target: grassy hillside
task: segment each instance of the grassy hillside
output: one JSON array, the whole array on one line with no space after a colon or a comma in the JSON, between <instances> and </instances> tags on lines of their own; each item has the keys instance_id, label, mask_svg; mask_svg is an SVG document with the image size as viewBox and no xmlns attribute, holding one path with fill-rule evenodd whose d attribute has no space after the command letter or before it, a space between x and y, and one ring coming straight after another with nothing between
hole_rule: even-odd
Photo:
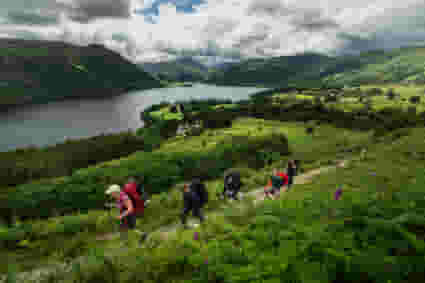
<instances>
[{"instance_id":1,"label":"grassy hillside","mask_svg":"<svg viewBox=\"0 0 425 283\"><path fill-rule=\"evenodd\" d=\"M406 83L421 84L425 83L425 47L411 47L392 50L387 52L381 51L363 53L359 56L340 59L340 61L333 71L334 73L324 78L325 81L332 82L336 81L343 84L355 85L379 83Z\"/></svg>"},{"instance_id":2,"label":"grassy hillside","mask_svg":"<svg viewBox=\"0 0 425 283\"><path fill-rule=\"evenodd\" d=\"M97 98L118 95L130 90L152 88L162 86L159 82L117 53L98 45L90 45L86 47L75 46L59 42L18 40L14 39L0 39L0 73L2 74L0 82L0 110L7 110L14 106L31 103L44 103L55 100L67 98Z\"/></svg>"},{"instance_id":3,"label":"grassy hillside","mask_svg":"<svg viewBox=\"0 0 425 283\"><path fill-rule=\"evenodd\" d=\"M394 141L392 135L375 144L369 134L359 135L355 132L345 131L326 125L322 126L318 135L312 138L305 134L303 123L283 123L243 118L230 129L214 131L215 137L262 127L265 133L280 130L287 135L294 150L294 156L301 157L305 171L339 158L354 158L347 168L334 170L313 179L309 184L297 185L279 201L268 201L258 207L251 206L245 199L243 209L216 199L215 192L222 190L222 178L212 180L207 183L211 198L207 208L209 217L206 224L195 230L200 233L199 240L194 239L193 232L179 230L167 240L157 232L141 247L133 237L128 250L120 247L120 240L98 241L95 236L115 229L107 213L99 211L35 222L8 232L10 237L24 235L19 252L1 251L8 254L10 265L22 271L44 264L73 259L79 256L88 256L81 265L74 264L68 271L61 271L37 282L70 282L75 279L81 282L133 282L136 278L145 282L251 282L255 280L266 280L273 282L317 282L417 282L423 282L423 255L424 223L422 179L424 167L418 167L419 160L410 157L411 152L424 153L423 142L425 135L423 128L411 129L408 135ZM181 208L181 188L177 184L168 195L154 197L145 217L138 224L138 228L147 231L155 231L161 225L178 222L178 214ZM242 191L248 191L265 184L271 167L283 165L287 158L277 161L271 166L258 171L243 169L243 180L247 184ZM368 154L362 159L355 153L350 155L341 151L347 146L357 145L368 148ZM333 191L342 184L344 192L341 200L333 200ZM344 136L347 145L338 147L338 138ZM167 147L179 146L179 141L173 140ZM192 137L191 142L202 142L202 137Z\"/></svg>"},{"instance_id":4,"label":"grassy hillside","mask_svg":"<svg viewBox=\"0 0 425 283\"><path fill-rule=\"evenodd\" d=\"M315 54L304 54L302 55L276 57L268 59L249 59L238 64L233 64L224 71L218 71L212 74L208 82L226 85L263 85L271 87L283 86L296 81L309 81L317 79L323 67L335 60L326 56Z\"/></svg>"},{"instance_id":5,"label":"grassy hillside","mask_svg":"<svg viewBox=\"0 0 425 283\"><path fill-rule=\"evenodd\" d=\"M364 52L357 56L328 57L315 54L307 54L292 56L286 56L264 59L250 59L234 65L225 71L216 72L209 79L210 83L229 85L264 85L274 87L292 84L303 87L310 86L319 86L323 84L338 86L350 85L354 86L368 84L396 83L409 84L425 84L425 47L410 47L384 51L380 50Z\"/></svg>"},{"instance_id":6,"label":"grassy hillside","mask_svg":"<svg viewBox=\"0 0 425 283\"><path fill-rule=\"evenodd\" d=\"M124 158L77 171L73 176L18 187L7 200L18 209L32 209L32 214L42 214L42 208L60 203L70 206L87 206L87 211L41 220L23 221L14 227L0 229L0 254L10 264L0 266L0 272L9 274L11 279L16 271L30 270L50 264L74 261L50 276L30 275L39 282L208 282L339 282L402 282L424 282L425 242L424 177L425 143L424 117L393 131L378 132L374 125L398 123L391 121L392 114L380 114L381 104L396 103L378 95L370 95L370 85L360 89L347 89L340 93L336 102L320 101L319 113L306 102L328 97L322 90L305 90L301 93L273 93L268 97L255 97L250 101L220 105L188 105L187 110L197 112L205 126L214 118L230 117L230 113L239 115L227 127L206 129L195 135L171 137L163 141L151 152L139 152ZM121 239L113 238L117 223L109 214L91 205L99 201L107 184L124 182L128 176L139 173L146 175L148 190L162 193L154 195L144 217L138 221L138 229L153 233L141 246L135 234L130 234L129 247L121 247ZM244 192L260 189L268 182L272 168L283 168L290 157L301 160L301 173L335 164L337 160L347 160L347 166L326 171L293 187L291 191L282 193L281 199L253 205L251 196L237 203L219 200L215 194L223 190L223 173L231 167L241 171ZM207 222L194 230L181 230L177 224L182 207L181 184L197 174L204 174L210 199L206 207ZM365 93L375 102L363 118L347 123L349 115L356 113L345 103L344 99L357 99ZM159 105L150 109L156 124L182 118L169 113L169 105ZM403 99L415 94L419 88L394 87ZM359 131L351 124L366 123L371 128ZM340 200L334 199L334 192L339 186L344 190ZM307 133L306 128L314 128L314 134ZM316 116L308 118L308 110ZM31 282L27 277L21 282ZM252 117L262 115L263 119Z\"/></svg>"},{"instance_id":7,"label":"grassy hillside","mask_svg":"<svg viewBox=\"0 0 425 283\"><path fill-rule=\"evenodd\" d=\"M140 67L152 75L164 80L173 81L202 81L207 78L209 72L209 68L200 63L193 59L189 58L181 58L173 61L154 63L146 63L140 64Z\"/></svg>"}]
</instances>

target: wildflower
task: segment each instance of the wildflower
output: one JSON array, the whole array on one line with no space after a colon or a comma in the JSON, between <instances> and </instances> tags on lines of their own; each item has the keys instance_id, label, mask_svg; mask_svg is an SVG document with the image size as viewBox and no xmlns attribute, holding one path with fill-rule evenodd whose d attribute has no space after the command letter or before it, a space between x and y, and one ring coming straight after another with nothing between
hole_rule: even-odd
<instances>
[{"instance_id":1,"label":"wildflower","mask_svg":"<svg viewBox=\"0 0 425 283\"><path fill-rule=\"evenodd\" d=\"M342 194L342 189L340 186L335 193L334 198L335 200L339 200Z\"/></svg>"},{"instance_id":2,"label":"wildflower","mask_svg":"<svg viewBox=\"0 0 425 283\"><path fill-rule=\"evenodd\" d=\"M199 232L194 232L194 240L199 240Z\"/></svg>"}]
</instances>

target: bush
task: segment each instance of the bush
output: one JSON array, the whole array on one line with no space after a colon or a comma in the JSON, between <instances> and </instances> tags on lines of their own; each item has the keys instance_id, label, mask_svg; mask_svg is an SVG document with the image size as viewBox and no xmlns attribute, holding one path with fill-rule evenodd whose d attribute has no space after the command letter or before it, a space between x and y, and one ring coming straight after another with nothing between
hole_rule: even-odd
<instances>
[{"instance_id":1,"label":"bush","mask_svg":"<svg viewBox=\"0 0 425 283\"><path fill-rule=\"evenodd\" d=\"M102 209L106 198L103 188L112 183L124 184L129 176L139 175L141 171L146 178L145 183L149 193L158 193L168 191L171 186L193 177L203 175L209 178L221 176L222 172L236 164L244 163L257 169L265 164L256 153L265 148L273 152L278 152L282 155L289 152L287 138L283 135L274 135L259 139L245 136L240 138L230 137L215 148L208 151L194 152L177 152L170 154L166 154L159 152L143 152L121 161L118 167L111 164L99 167L93 167L77 171L71 177L66 177L59 182L53 183L49 181L27 184L16 187L8 196L7 201L3 205L9 209L16 209L17 216L42 217L51 217L55 211L60 214L80 210L84 212L90 209ZM153 129L144 129L148 131Z\"/></svg>"},{"instance_id":2,"label":"bush","mask_svg":"<svg viewBox=\"0 0 425 283\"><path fill-rule=\"evenodd\" d=\"M18 149L14 151L0 153L0 158L2 161L0 167L0 187L14 186L27 183L33 180L71 175L75 170L106 161L122 157L145 149L143 140L137 135L129 132L123 133L97 136L85 139L69 140L63 143L52 146L36 148Z\"/></svg>"},{"instance_id":3,"label":"bush","mask_svg":"<svg viewBox=\"0 0 425 283\"><path fill-rule=\"evenodd\" d=\"M337 102L338 100L337 96L335 95L327 95L324 100L326 101L324 102Z\"/></svg>"},{"instance_id":4,"label":"bush","mask_svg":"<svg viewBox=\"0 0 425 283\"><path fill-rule=\"evenodd\" d=\"M394 90L394 89L391 88L391 90L390 88L386 94L387 98L391 100L393 100L395 98L396 94Z\"/></svg>"},{"instance_id":5,"label":"bush","mask_svg":"<svg viewBox=\"0 0 425 283\"><path fill-rule=\"evenodd\" d=\"M413 96L409 98L410 103L416 104L420 103L420 96Z\"/></svg>"},{"instance_id":6,"label":"bush","mask_svg":"<svg viewBox=\"0 0 425 283\"><path fill-rule=\"evenodd\" d=\"M417 107L415 106L409 106L407 110L407 111L409 115L413 115L413 116L417 114Z\"/></svg>"},{"instance_id":7,"label":"bush","mask_svg":"<svg viewBox=\"0 0 425 283\"><path fill-rule=\"evenodd\" d=\"M317 105L321 104L322 100L321 102L321 97L318 95L317 94L314 98L314 103Z\"/></svg>"}]
</instances>

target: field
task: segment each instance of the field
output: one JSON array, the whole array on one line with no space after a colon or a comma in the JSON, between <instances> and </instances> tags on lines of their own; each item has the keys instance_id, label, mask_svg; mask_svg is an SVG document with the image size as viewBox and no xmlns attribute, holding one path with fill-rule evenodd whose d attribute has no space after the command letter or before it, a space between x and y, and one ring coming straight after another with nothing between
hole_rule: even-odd
<instances>
[{"instance_id":1,"label":"field","mask_svg":"<svg viewBox=\"0 0 425 283\"><path fill-rule=\"evenodd\" d=\"M249 118L237 118L229 128L205 129L199 136L173 137L166 140L150 153L139 152L118 160L102 163L95 167L79 170L81 186L91 185L88 179L99 181L97 190L102 191L106 181L121 182L134 172L141 172L151 178L162 178L161 174L181 174L167 170L176 154L183 153L187 156L217 156L234 160L230 165L215 168L206 183L210 199L206 208L208 218L205 224L193 230L178 230L167 238L168 233L157 231L178 223L182 205L181 184L191 178L177 178L153 197L144 217L138 221L137 228L151 233L151 237L140 246L135 235L130 235L129 247L123 249L121 238L100 241L99 237L112 235L118 223L106 211L90 209L85 213L54 217L44 220L21 222L16 228L0 230L0 241L5 244L0 253L17 272L36 270L50 264L82 259L81 264L73 263L68 270L60 269L42 282L157 282L392 282L424 282L425 228L424 191L425 130L422 126L400 129L387 133L377 140L373 131L353 131L322 122L312 135L305 132L314 122L287 122ZM283 193L280 200L268 201L255 207L249 197L236 204L217 199L216 193L222 190L222 174L229 168L239 168L244 183L243 192L253 191L265 185L273 168L284 168L289 157L301 160L301 173L335 164L337 160L348 160L348 166L322 173L308 182L296 185L288 192ZM265 145L282 135L287 138L289 154L277 154L278 146L254 147L255 151L241 151L239 157L218 154L226 148L244 144ZM416 94L423 90L393 86L402 98ZM268 161L259 167L248 161L256 151ZM151 113L157 118L173 119L165 106ZM396 102L387 102L384 97L375 96L376 109L387 103L397 107ZM343 96L344 102L331 103L346 110L350 98ZM343 189L342 199L335 200L333 194L339 186ZM314 99L314 95L296 94L294 99ZM289 94L276 94L275 99L285 99ZM234 104L213 107L235 108ZM6 266L2 266L1 272L7 274ZM10 279L15 274L9 267ZM194 239L194 231L199 233Z\"/></svg>"}]
</instances>

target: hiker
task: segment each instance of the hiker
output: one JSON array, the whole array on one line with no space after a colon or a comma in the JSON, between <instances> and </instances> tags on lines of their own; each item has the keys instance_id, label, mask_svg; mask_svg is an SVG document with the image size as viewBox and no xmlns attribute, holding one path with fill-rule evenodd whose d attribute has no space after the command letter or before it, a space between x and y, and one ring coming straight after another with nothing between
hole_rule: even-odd
<instances>
[{"instance_id":1,"label":"hiker","mask_svg":"<svg viewBox=\"0 0 425 283\"><path fill-rule=\"evenodd\" d=\"M192 184L184 184L184 190L183 195L184 205L183 212L181 218L183 226L186 226L186 218L190 211L192 211L192 215L200 218L200 222L202 223L204 219L204 218L201 211L202 204L201 203L201 198L200 198L198 193L195 192L194 186L192 186L193 182ZM195 227L198 226L195 223Z\"/></svg>"},{"instance_id":2,"label":"hiker","mask_svg":"<svg viewBox=\"0 0 425 283\"><path fill-rule=\"evenodd\" d=\"M136 226L136 216L143 214L144 206L143 201L137 193L135 180L132 178L129 183L126 184L122 191L120 185L112 185L107 189L105 193L113 197L116 201L116 203L120 211L120 215L116 217L120 220L120 233L124 239L124 240L128 240L128 230L135 230ZM146 233L141 232L142 236L142 240L146 238Z\"/></svg>"},{"instance_id":3,"label":"hiker","mask_svg":"<svg viewBox=\"0 0 425 283\"><path fill-rule=\"evenodd\" d=\"M191 189L199 196L201 207L204 207L205 205L208 201L208 192L206 188L204 183L202 182L200 178L196 178L192 181L191 185L192 187Z\"/></svg>"},{"instance_id":4,"label":"hiker","mask_svg":"<svg viewBox=\"0 0 425 283\"><path fill-rule=\"evenodd\" d=\"M301 169L300 166L300 160L296 159L295 158L294 163L296 168L295 172L295 176L297 176Z\"/></svg>"},{"instance_id":5,"label":"hiker","mask_svg":"<svg viewBox=\"0 0 425 283\"><path fill-rule=\"evenodd\" d=\"M289 160L287 167L287 171L286 173L288 177L287 191L288 189L288 192L293 183L294 176L296 176L296 172L297 166L296 168L295 161L293 160Z\"/></svg>"},{"instance_id":6,"label":"hiker","mask_svg":"<svg viewBox=\"0 0 425 283\"><path fill-rule=\"evenodd\" d=\"M147 207L149 202L150 202L150 198L149 195L145 189L145 186L143 185L145 180L143 176L142 175L139 179L139 181L137 184L137 191L139 195L140 195L144 202L144 206L145 208ZM136 179L135 177L132 178Z\"/></svg>"},{"instance_id":7,"label":"hiker","mask_svg":"<svg viewBox=\"0 0 425 283\"><path fill-rule=\"evenodd\" d=\"M227 195L229 197L230 201L234 200L238 200L237 196L243 184L242 184L239 172L234 171L229 173L225 175L224 180L224 189L222 195L220 196L223 200Z\"/></svg>"},{"instance_id":8,"label":"hiker","mask_svg":"<svg viewBox=\"0 0 425 283\"><path fill-rule=\"evenodd\" d=\"M279 194L282 187L288 183L288 176L284 173L283 172L278 170L279 169L274 169L273 176L272 174L271 179L268 184L264 189L265 193L265 196L272 199L275 199L274 196L277 192Z\"/></svg>"}]
</instances>

